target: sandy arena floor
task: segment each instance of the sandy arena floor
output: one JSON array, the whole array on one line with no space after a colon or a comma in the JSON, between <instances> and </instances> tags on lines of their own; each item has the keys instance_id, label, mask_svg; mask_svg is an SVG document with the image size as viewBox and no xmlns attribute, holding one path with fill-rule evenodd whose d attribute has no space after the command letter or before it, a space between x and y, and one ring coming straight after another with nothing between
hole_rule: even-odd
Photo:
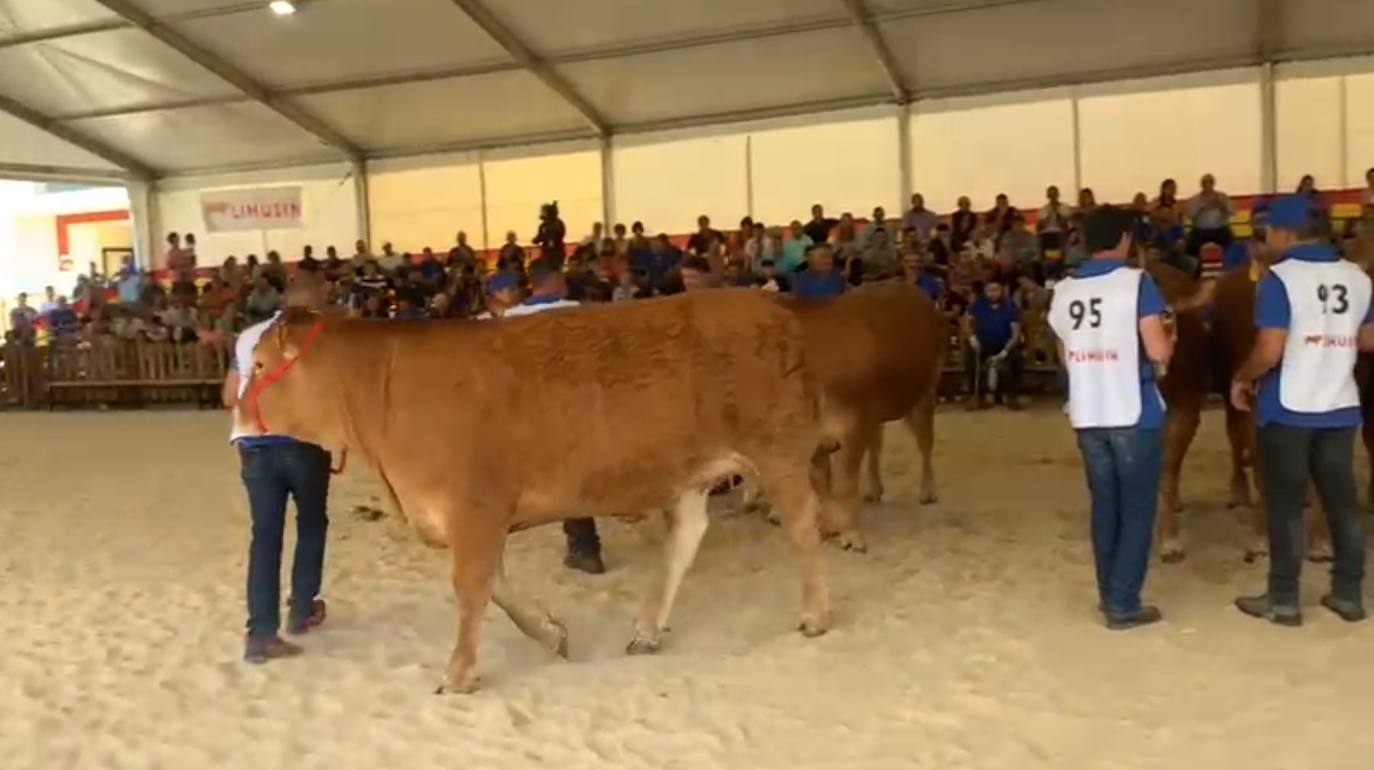
<instances>
[{"instance_id":1,"label":"sandy arena floor","mask_svg":"<svg viewBox=\"0 0 1374 770\"><path fill-rule=\"evenodd\" d=\"M807 641L792 631L798 606L794 564L780 532L755 517L717 517L682 592L665 653L644 659L622 655L635 612L655 565L657 526L606 524L610 575L594 578L564 571L556 527L517 535L509 562L514 582L543 599L572 629L572 662L553 661L493 609L483 647L484 691L470 697L431 695L454 638L456 615L443 555L425 549L394 519L368 523L349 514L353 504L374 501L371 474L358 467L336 484L326 581L330 623L306 639L308 656L255 669L240 663L246 508L221 414L0 414L0 768L26 768L580 768L975 768L1362 769L1374 767L1374 625L1348 627L1315 606L1324 570L1311 570L1307 627L1285 630L1244 618L1229 606L1235 593L1262 585L1263 566L1242 563L1237 515L1222 508L1226 470L1219 413L1208 415L1186 479L1190 556L1182 566L1155 566L1147 589L1168 617L1160 626L1123 634L1106 631L1095 618L1082 477L1063 415L1049 409L1025 414L945 412L938 421L942 503L917 508L910 438L894 431L887 454L889 502L869 509L872 550L866 557L829 551L837 623L828 637Z\"/></svg>"}]
</instances>

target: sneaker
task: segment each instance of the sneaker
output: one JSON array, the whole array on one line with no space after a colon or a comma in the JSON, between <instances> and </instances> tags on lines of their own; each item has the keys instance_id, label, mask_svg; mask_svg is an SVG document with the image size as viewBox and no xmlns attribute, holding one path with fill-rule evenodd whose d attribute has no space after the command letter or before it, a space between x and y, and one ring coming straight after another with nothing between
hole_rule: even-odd
<instances>
[{"instance_id":1,"label":"sneaker","mask_svg":"<svg viewBox=\"0 0 1374 770\"><path fill-rule=\"evenodd\" d=\"M1321 598L1320 603L1325 607L1340 617L1344 621L1353 623L1366 620L1366 613L1361 603L1337 598L1330 593Z\"/></svg>"},{"instance_id":2,"label":"sneaker","mask_svg":"<svg viewBox=\"0 0 1374 770\"><path fill-rule=\"evenodd\" d=\"M1265 595L1238 598L1235 602L1236 607L1249 616L1268 620L1278 625L1291 626L1302 626L1302 616L1300 610L1295 607L1286 607L1273 604L1269 596Z\"/></svg>"},{"instance_id":3,"label":"sneaker","mask_svg":"<svg viewBox=\"0 0 1374 770\"><path fill-rule=\"evenodd\" d=\"M1112 630L1126 630L1155 623L1162 620L1162 614L1158 608L1148 605L1133 613L1122 615L1106 614L1106 626Z\"/></svg>"},{"instance_id":4,"label":"sneaker","mask_svg":"<svg viewBox=\"0 0 1374 770\"><path fill-rule=\"evenodd\" d=\"M595 575L605 574L606 568L600 554L569 552L564 559L564 565L568 568Z\"/></svg>"},{"instance_id":5,"label":"sneaker","mask_svg":"<svg viewBox=\"0 0 1374 770\"><path fill-rule=\"evenodd\" d=\"M294 611L294 602L288 601L288 606L293 610L289 612L286 628L287 634L298 635L306 633L311 629L322 624L326 618L327 614L325 601L321 599L312 600L309 614L299 618Z\"/></svg>"},{"instance_id":6,"label":"sneaker","mask_svg":"<svg viewBox=\"0 0 1374 770\"><path fill-rule=\"evenodd\" d=\"M276 635L268 636L246 636L244 659L249 664L262 664L274 659L294 657L303 653L303 649L299 646L286 641Z\"/></svg>"}]
</instances>

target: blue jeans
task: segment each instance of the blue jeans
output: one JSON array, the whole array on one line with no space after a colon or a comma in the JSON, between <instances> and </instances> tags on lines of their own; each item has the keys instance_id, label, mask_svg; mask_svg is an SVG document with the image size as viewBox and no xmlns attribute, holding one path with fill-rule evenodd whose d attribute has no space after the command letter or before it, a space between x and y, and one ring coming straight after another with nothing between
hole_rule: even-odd
<instances>
[{"instance_id":1,"label":"blue jeans","mask_svg":"<svg viewBox=\"0 0 1374 770\"><path fill-rule=\"evenodd\" d=\"M1124 428L1120 429L1086 429L1077 431L1078 444L1083 458L1091 500L1091 529L1100 599L1106 613L1115 616L1132 615L1141 609L1140 596L1149 562L1162 460L1161 434L1159 430Z\"/></svg>"},{"instance_id":2,"label":"blue jeans","mask_svg":"<svg viewBox=\"0 0 1374 770\"><path fill-rule=\"evenodd\" d=\"M291 578L291 595L294 612L308 616L313 601L320 592L328 522L326 507L330 473L330 454L318 446L297 442L239 445L243 481L248 493L252 522L252 531L247 578L248 630L249 636L272 636L278 632L280 624L280 577L284 528L288 497L295 500L297 512L297 539Z\"/></svg>"}]
</instances>

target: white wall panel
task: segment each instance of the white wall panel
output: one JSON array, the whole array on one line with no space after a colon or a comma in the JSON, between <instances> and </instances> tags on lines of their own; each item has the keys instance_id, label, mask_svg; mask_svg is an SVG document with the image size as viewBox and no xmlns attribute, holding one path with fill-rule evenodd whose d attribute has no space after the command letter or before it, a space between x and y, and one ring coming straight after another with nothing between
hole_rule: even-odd
<instances>
[{"instance_id":1,"label":"white wall panel","mask_svg":"<svg viewBox=\"0 0 1374 770\"><path fill-rule=\"evenodd\" d=\"M529 243L538 228L540 207L545 203L557 201L569 242L575 242L590 232L592 224L603 218L600 150L596 149L500 159L496 158L484 160L489 248L500 248L507 231L514 231L521 243Z\"/></svg>"},{"instance_id":2,"label":"white wall panel","mask_svg":"<svg viewBox=\"0 0 1374 770\"><path fill-rule=\"evenodd\" d=\"M1343 128L1339 109L1341 77L1279 79L1275 85L1277 147L1277 181L1280 192L1294 189L1305 174L1313 174L1320 188L1333 189L1341 185L1342 169L1341 146Z\"/></svg>"},{"instance_id":3,"label":"white wall panel","mask_svg":"<svg viewBox=\"0 0 1374 770\"><path fill-rule=\"evenodd\" d=\"M155 200L161 240L169 232L196 234L198 262L203 266L218 264L232 254L242 260L249 254L256 254L261 260L269 250L277 250L285 261L299 260L304 244L313 245L317 256L322 258L327 245L336 245L341 256L350 256L360 228L357 216L354 186L347 166L332 165L269 172L193 178L179 178L160 183ZM206 233L200 204L200 193L205 190L269 186L301 185L304 227L300 228L236 233ZM165 252L161 249L154 255L153 267L165 267Z\"/></svg>"},{"instance_id":4,"label":"white wall panel","mask_svg":"<svg viewBox=\"0 0 1374 770\"><path fill-rule=\"evenodd\" d=\"M1128 202L1137 191L1155 195L1161 180L1171 177L1178 181L1181 196L1192 196L1203 173L1213 173L1220 189L1237 195L1261 191L1261 97L1257 72L1240 72L1150 80L1081 89L1080 132L1083 184L1094 189L1100 202Z\"/></svg>"},{"instance_id":5,"label":"white wall panel","mask_svg":"<svg viewBox=\"0 0 1374 770\"><path fill-rule=\"evenodd\" d=\"M1364 73L1346 77L1347 115L1347 183L1352 187L1363 187L1366 172L1374 166L1374 74Z\"/></svg>"},{"instance_id":6,"label":"white wall panel","mask_svg":"<svg viewBox=\"0 0 1374 770\"><path fill-rule=\"evenodd\" d=\"M478 168L476 160L459 157L441 161L431 158L370 165L369 187L372 234L376 252L384 242L392 242L398 252L417 252L428 246L440 253L446 253L452 246L459 230L467 231L470 245L480 249L482 228L482 206Z\"/></svg>"},{"instance_id":7,"label":"white wall panel","mask_svg":"<svg viewBox=\"0 0 1374 770\"><path fill-rule=\"evenodd\" d=\"M954 210L958 196L969 195L976 211L992 208L996 194L1006 193L1015 207L1028 209L1042 204L1046 186L1054 183L1067 192L1073 187L1072 103L1064 92L1047 92L1009 101L1008 97L941 100L917 104L911 121L913 178L913 192L923 193L929 208L943 213Z\"/></svg>"},{"instance_id":8,"label":"white wall panel","mask_svg":"<svg viewBox=\"0 0 1374 770\"><path fill-rule=\"evenodd\" d=\"M706 214L717 229L733 229L747 212L746 177L746 143L744 133L691 137L676 134L616 138L613 147L615 213L621 222L642 221L649 233L686 233L695 230L697 215Z\"/></svg>"},{"instance_id":9,"label":"white wall panel","mask_svg":"<svg viewBox=\"0 0 1374 770\"><path fill-rule=\"evenodd\" d=\"M770 225L785 224L794 219L806 222L812 204L821 203L833 215L849 210L857 217L867 217L874 206L883 205L891 217L900 213L900 170L896 161L899 156L897 117L890 117L763 130L751 134L754 218Z\"/></svg>"}]
</instances>

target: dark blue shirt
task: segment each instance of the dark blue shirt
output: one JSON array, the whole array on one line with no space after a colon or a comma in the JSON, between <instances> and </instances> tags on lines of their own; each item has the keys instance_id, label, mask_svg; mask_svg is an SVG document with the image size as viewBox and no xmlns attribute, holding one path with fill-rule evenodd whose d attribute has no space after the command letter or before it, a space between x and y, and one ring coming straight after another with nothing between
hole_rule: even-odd
<instances>
[{"instance_id":1,"label":"dark blue shirt","mask_svg":"<svg viewBox=\"0 0 1374 770\"><path fill-rule=\"evenodd\" d=\"M1280 381L1282 366L1281 362L1259 379L1256 401L1256 416L1258 424L1265 425L1273 423L1302 428L1347 428L1360 426L1362 419L1359 406L1325 412L1311 413L1290 411L1282 406L1280 395ZM1283 282L1270 270L1262 276L1256 288L1255 321L1257 329L1280 329L1288 331L1291 323L1291 306ZM1291 259L1307 262L1335 262L1340 258L1336 248L1325 244L1301 244L1291 249L1280 258L1279 262ZM1366 314L1362 324L1374 323L1374 305ZM1333 372L1332 376L1345 376L1349 373Z\"/></svg>"},{"instance_id":2,"label":"dark blue shirt","mask_svg":"<svg viewBox=\"0 0 1374 770\"><path fill-rule=\"evenodd\" d=\"M628 256L629 265L634 270L642 271L648 278L649 282L655 293L661 293L667 284L667 275L681 263L682 253L675 249L669 249L660 254L655 252L650 248L635 247L630 249Z\"/></svg>"},{"instance_id":3,"label":"dark blue shirt","mask_svg":"<svg viewBox=\"0 0 1374 770\"><path fill-rule=\"evenodd\" d=\"M942 285L939 279L927 273L923 273L915 279L915 285L923 291L933 300L938 300L942 292Z\"/></svg>"},{"instance_id":4,"label":"dark blue shirt","mask_svg":"<svg viewBox=\"0 0 1374 770\"><path fill-rule=\"evenodd\" d=\"M833 270L827 273L819 273L809 270L805 270L792 277L791 293L800 299L811 301L818 301L829 300L841 295L847 288L844 278L838 270Z\"/></svg>"},{"instance_id":5,"label":"dark blue shirt","mask_svg":"<svg viewBox=\"0 0 1374 770\"><path fill-rule=\"evenodd\" d=\"M1013 302L1005 298L996 306L992 305L985 296L978 296L969 309L969 313L972 318L974 332L983 350L990 354L994 354L1005 348L1012 338L1013 325L1019 321L1019 311Z\"/></svg>"},{"instance_id":6,"label":"dark blue shirt","mask_svg":"<svg viewBox=\"0 0 1374 770\"><path fill-rule=\"evenodd\" d=\"M1141 413L1136 428L1151 430L1162 429L1164 418L1164 405L1158 389L1154 367L1145 352L1142 345L1139 353L1141 390ZM1148 273L1142 273L1137 300L1137 317L1142 319L1154 315L1161 315L1165 309L1165 303L1156 283ZM1075 277L1084 278L1103 275L1126 266L1122 260L1090 259L1079 267L1074 273Z\"/></svg>"},{"instance_id":7,"label":"dark blue shirt","mask_svg":"<svg viewBox=\"0 0 1374 770\"><path fill-rule=\"evenodd\" d=\"M1223 270L1228 270L1232 268L1247 265L1250 261L1249 247L1250 245L1250 240L1235 240L1228 246L1223 254L1222 262L1221 266Z\"/></svg>"}]
</instances>

